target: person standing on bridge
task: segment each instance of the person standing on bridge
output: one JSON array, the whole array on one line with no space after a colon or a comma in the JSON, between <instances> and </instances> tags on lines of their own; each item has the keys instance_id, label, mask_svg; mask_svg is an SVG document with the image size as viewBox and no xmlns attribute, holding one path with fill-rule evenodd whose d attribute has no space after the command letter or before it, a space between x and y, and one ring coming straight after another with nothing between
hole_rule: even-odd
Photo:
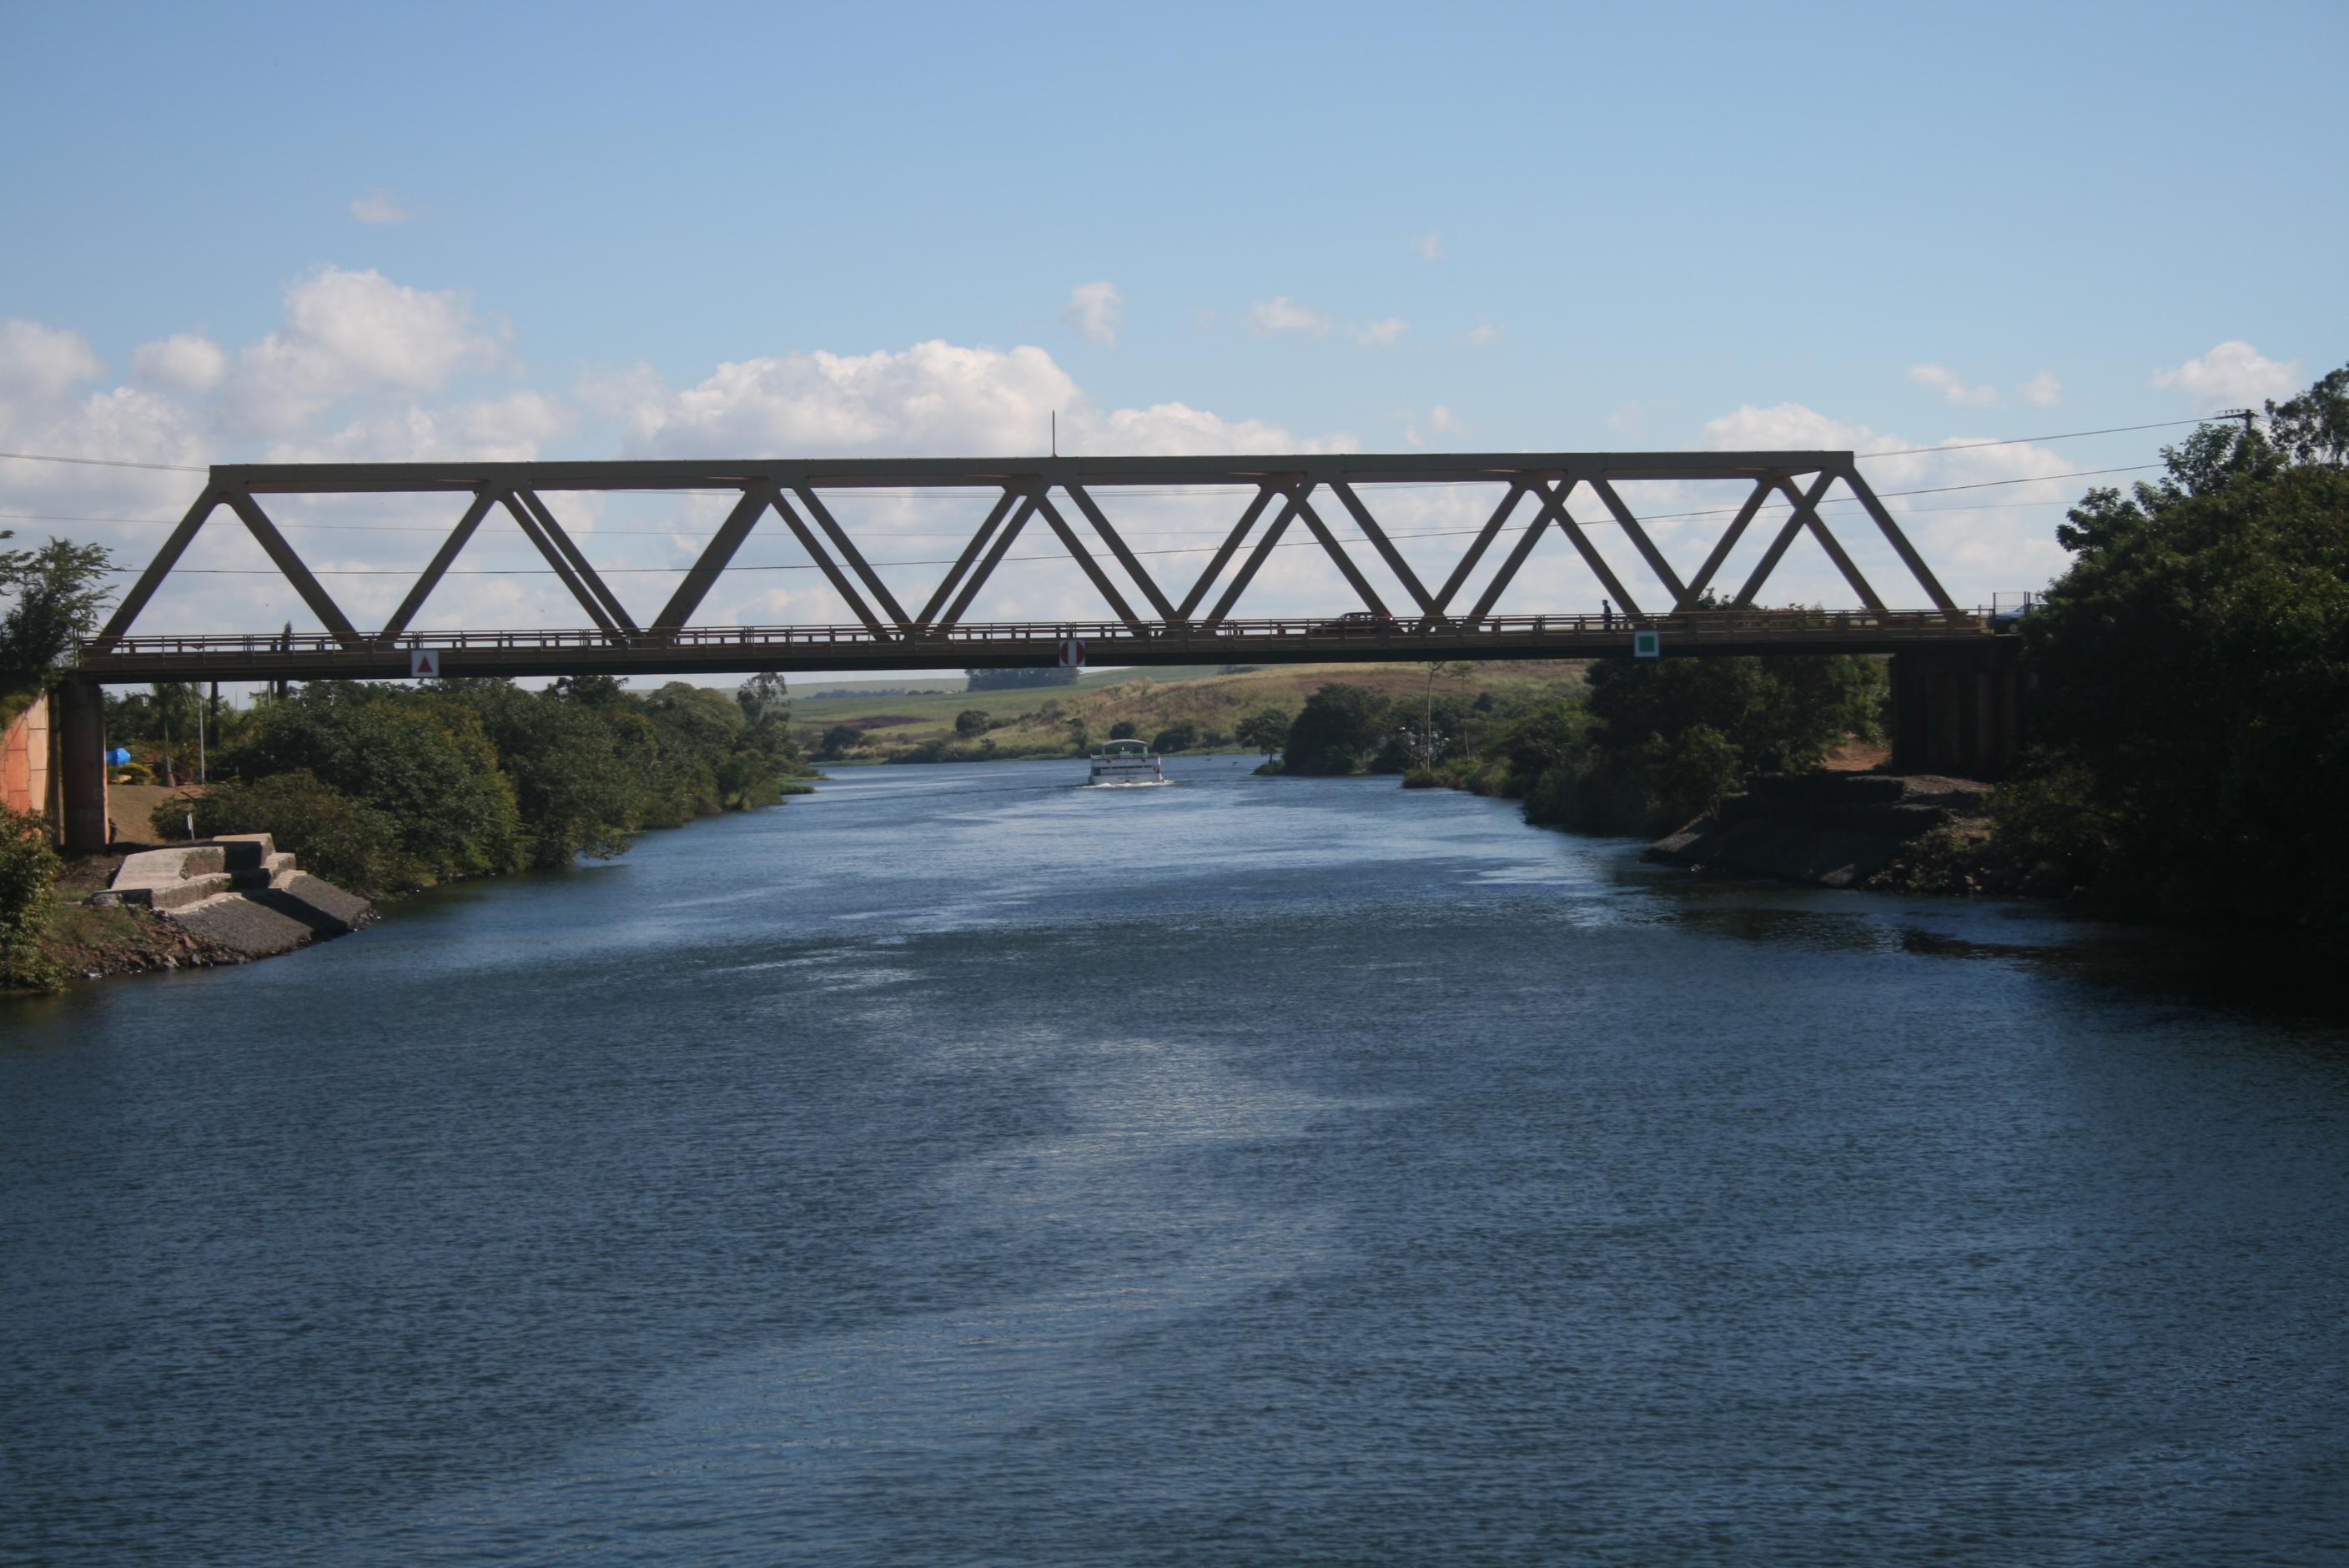
<instances>
[{"instance_id":1,"label":"person standing on bridge","mask_svg":"<svg viewBox=\"0 0 2349 1568\"><path fill-rule=\"evenodd\" d=\"M1611 601L1602 598L1602 630L1611 631L1612 624L1612 614Z\"/></svg>"}]
</instances>

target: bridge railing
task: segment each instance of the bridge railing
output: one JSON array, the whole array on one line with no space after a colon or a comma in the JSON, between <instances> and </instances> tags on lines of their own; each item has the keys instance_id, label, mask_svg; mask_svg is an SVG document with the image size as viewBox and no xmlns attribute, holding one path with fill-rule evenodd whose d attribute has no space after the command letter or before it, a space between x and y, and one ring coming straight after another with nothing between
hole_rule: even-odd
<instances>
[{"instance_id":1,"label":"bridge railing","mask_svg":"<svg viewBox=\"0 0 2349 1568\"><path fill-rule=\"evenodd\" d=\"M1710 642L1817 634L1827 637L1990 633L1995 628L1988 613L1954 610L1827 610L1791 607L1783 609L1712 609L1636 616L1611 614L1522 614L1400 619L1354 615L1210 622L1039 621L873 629L863 624L690 627L626 632L594 627L521 630L431 630L347 639L322 633L164 634L119 637L94 654L96 661L175 655L304 655L397 653L418 649L533 651L640 649L647 652L724 649L918 646L951 651L1025 645L1044 655L1058 642L1073 639L1090 644L1268 642L1338 646L1388 645L1405 655L1415 645L1580 639L1655 629L1671 639Z\"/></svg>"}]
</instances>

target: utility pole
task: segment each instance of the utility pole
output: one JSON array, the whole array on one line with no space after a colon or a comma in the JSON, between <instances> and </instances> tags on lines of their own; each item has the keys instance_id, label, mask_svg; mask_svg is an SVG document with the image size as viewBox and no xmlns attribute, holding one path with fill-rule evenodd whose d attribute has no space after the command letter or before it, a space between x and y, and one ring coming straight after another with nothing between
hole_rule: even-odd
<instances>
[{"instance_id":1,"label":"utility pole","mask_svg":"<svg viewBox=\"0 0 2349 1568\"><path fill-rule=\"evenodd\" d=\"M2240 419L2243 424L2245 439L2247 444L2253 432L2256 411L2248 407L2218 411L2210 417L2215 419Z\"/></svg>"}]
</instances>

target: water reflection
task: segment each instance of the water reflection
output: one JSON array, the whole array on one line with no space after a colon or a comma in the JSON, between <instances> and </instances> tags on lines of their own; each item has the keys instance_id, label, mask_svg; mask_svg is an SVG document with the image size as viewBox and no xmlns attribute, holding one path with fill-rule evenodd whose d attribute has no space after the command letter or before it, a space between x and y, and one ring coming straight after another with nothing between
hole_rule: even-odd
<instances>
[{"instance_id":1,"label":"water reflection","mask_svg":"<svg viewBox=\"0 0 2349 1568\"><path fill-rule=\"evenodd\" d=\"M1637 863L1634 846L1528 830L1508 805L1362 781L1255 780L1213 758L1174 764L1179 788L1102 799L1052 764L860 771L786 809L650 837L614 866L436 894L361 936L264 965L109 985L0 1012L0 1557L43 1562L477 1559L1177 1562L1492 1558L1746 1562L2316 1560L2348 1535L2339 1282L2349 1264L2349 1086L2340 1033L2130 989L2097 967L2147 939L2033 911L1702 881Z\"/></svg>"}]
</instances>

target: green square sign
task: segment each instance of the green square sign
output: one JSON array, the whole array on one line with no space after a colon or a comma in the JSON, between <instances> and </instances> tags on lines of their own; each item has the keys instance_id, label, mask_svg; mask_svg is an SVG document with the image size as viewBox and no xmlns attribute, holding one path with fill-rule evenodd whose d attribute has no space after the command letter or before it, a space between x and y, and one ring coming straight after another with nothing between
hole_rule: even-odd
<instances>
[{"instance_id":1,"label":"green square sign","mask_svg":"<svg viewBox=\"0 0 2349 1568\"><path fill-rule=\"evenodd\" d=\"M1661 656L1661 632L1651 630L1634 632L1633 642L1633 653L1635 657L1645 658L1657 658Z\"/></svg>"}]
</instances>

